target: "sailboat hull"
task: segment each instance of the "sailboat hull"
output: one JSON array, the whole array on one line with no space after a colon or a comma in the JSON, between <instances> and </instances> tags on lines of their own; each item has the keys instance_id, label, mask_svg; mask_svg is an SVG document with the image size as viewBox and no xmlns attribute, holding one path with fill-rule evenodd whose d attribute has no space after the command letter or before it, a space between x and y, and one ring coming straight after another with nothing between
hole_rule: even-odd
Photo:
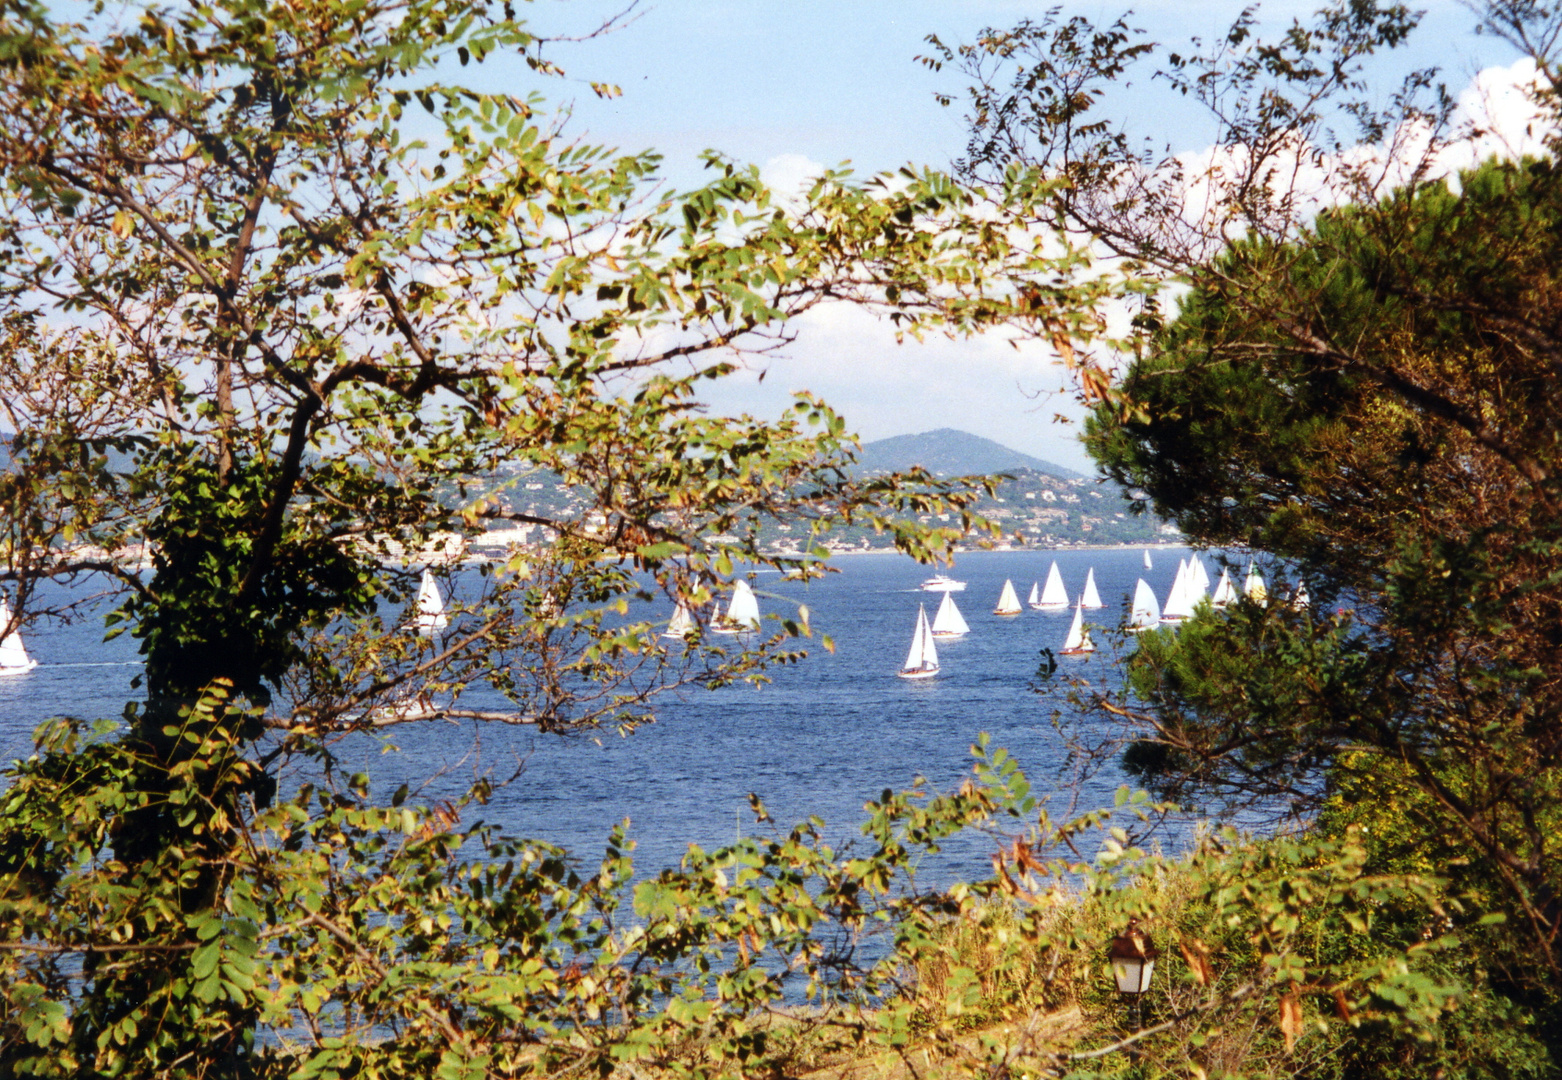
<instances>
[{"instance_id":1,"label":"sailboat hull","mask_svg":"<svg viewBox=\"0 0 1562 1080\"><path fill-rule=\"evenodd\" d=\"M938 673L939 665L936 647L926 614L925 606L919 605L918 617L910 648L901 668L898 672L899 677L907 679L923 679L932 677ZM945 600L952 603L946 595Z\"/></svg>"}]
</instances>

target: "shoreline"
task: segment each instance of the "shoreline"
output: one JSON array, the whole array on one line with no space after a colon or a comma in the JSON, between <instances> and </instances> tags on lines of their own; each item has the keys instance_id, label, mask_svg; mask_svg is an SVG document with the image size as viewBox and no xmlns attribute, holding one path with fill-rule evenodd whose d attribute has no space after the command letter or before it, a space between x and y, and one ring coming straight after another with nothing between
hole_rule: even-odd
<instances>
[{"instance_id":1,"label":"shoreline","mask_svg":"<svg viewBox=\"0 0 1562 1080\"><path fill-rule=\"evenodd\" d=\"M952 553L956 556L971 554L1012 554L1031 553L1038 554L1077 551L1114 551L1176 549L1189 549L1194 546L1184 539L1183 542L1078 544L1052 547L958 548ZM831 552L830 558L841 556L861 557L868 556L893 556L912 557L894 548L872 548L868 549L850 549Z\"/></svg>"}]
</instances>

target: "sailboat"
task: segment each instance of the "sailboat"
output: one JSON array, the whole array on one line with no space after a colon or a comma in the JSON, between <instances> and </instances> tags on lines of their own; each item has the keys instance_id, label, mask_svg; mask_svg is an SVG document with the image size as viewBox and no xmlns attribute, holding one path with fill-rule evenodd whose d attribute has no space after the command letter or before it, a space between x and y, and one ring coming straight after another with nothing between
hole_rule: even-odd
<instances>
[{"instance_id":1,"label":"sailboat","mask_svg":"<svg viewBox=\"0 0 1562 1080\"><path fill-rule=\"evenodd\" d=\"M969 632L969 627L957 607L950 592L945 592L944 597L936 613L931 630L934 638L957 638Z\"/></svg>"},{"instance_id":2,"label":"sailboat","mask_svg":"<svg viewBox=\"0 0 1562 1080\"><path fill-rule=\"evenodd\" d=\"M1160 622L1161 616L1160 606L1153 590L1141 577L1137 584L1127 631L1134 633L1139 633L1153 628Z\"/></svg>"},{"instance_id":3,"label":"sailboat","mask_svg":"<svg viewBox=\"0 0 1562 1080\"><path fill-rule=\"evenodd\" d=\"M1082 599L1076 606L1076 612L1060 655L1081 655L1093 652L1095 648L1088 632L1084 629L1083 618L1083 604Z\"/></svg>"},{"instance_id":4,"label":"sailboat","mask_svg":"<svg viewBox=\"0 0 1562 1080\"><path fill-rule=\"evenodd\" d=\"M1020 614L1023 610L1011 581L1007 578L997 605L994 610L994 614L1007 616Z\"/></svg>"},{"instance_id":5,"label":"sailboat","mask_svg":"<svg viewBox=\"0 0 1562 1080\"><path fill-rule=\"evenodd\" d=\"M930 678L938 673L939 667L936 646L925 612L925 605L919 605L919 613L916 627L910 649L903 667L898 673L901 678L912 679Z\"/></svg>"},{"instance_id":6,"label":"sailboat","mask_svg":"<svg viewBox=\"0 0 1562 1080\"><path fill-rule=\"evenodd\" d=\"M1149 570L1153 569L1153 565L1149 549L1144 549L1143 554L1143 564L1145 569Z\"/></svg>"},{"instance_id":7,"label":"sailboat","mask_svg":"<svg viewBox=\"0 0 1562 1080\"><path fill-rule=\"evenodd\" d=\"M1095 585L1093 567L1088 570L1086 582L1081 593L1081 603L1084 609L1098 609L1105 606Z\"/></svg>"},{"instance_id":8,"label":"sailboat","mask_svg":"<svg viewBox=\"0 0 1562 1080\"><path fill-rule=\"evenodd\" d=\"M1172 623L1181 622L1193 614L1193 601L1190 569L1186 561L1179 561L1179 567L1161 616L1161 621Z\"/></svg>"},{"instance_id":9,"label":"sailboat","mask_svg":"<svg viewBox=\"0 0 1562 1080\"><path fill-rule=\"evenodd\" d=\"M1039 602L1032 600L1030 607L1039 610L1062 610L1067 608L1067 595L1055 559L1049 571L1045 587L1042 592Z\"/></svg>"},{"instance_id":10,"label":"sailboat","mask_svg":"<svg viewBox=\"0 0 1562 1080\"><path fill-rule=\"evenodd\" d=\"M2 630L11 623L11 615L3 595L0 595L0 632L4 633L0 638L0 675L25 673L37 666L37 662L29 657L24 646L19 632L13 628L9 633Z\"/></svg>"},{"instance_id":11,"label":"sailboat","mask_svg":"<svg viewBox=\"0 0 1562 1080\"><path fill-rule=\"evenodd\" d=\"M690 608L680 602L676 606L668 625L660 636L671 639L684 639L691 633L697 633L698 625L693 613Z\"/></svg>"},{"instance_id":12,"label":"sailboat","mask_svg":"<svg viewBox=\"0 0 1562 1080\"><path fill-rule=\"evenodd\" d=\"M1212 598L1212 603L1215 608L1223 608L1237 601L1238 594L1230 579L1228 570L1223 567L1221 576Z\"/></svg>"},{"instance_id":13,"label":"sailboat","mask_svg":"<svg viewBox=\"0 0 1562 1080\"><path fill-rule=\"evenodd\" d=\"M1039 609L1040 605L1039 596L1039 584L1034 581L1027 600L1027 605L1033 609Z\"/></svg>"},{"instance_id":14,"label":"sailboat","mask_svg":"<svg viewBox=\"0 0 1562 1080\"><path fill-rule=\"evenodd\" d=\"M1258 571L1255 563L1250 563L1248 574L1244 586L1244 592L1249 599L1261 605L1267 603L1267 588L1262 576Z\"/></svg>"},{"instance_id":15,"label":"sailboat","mask_svg":"<svg viewBox=\"0 0 1562 1080\"><path fill-rule=\"evenodd\" d=\"M716 633L731 634L758 631L760 627L760 614L756 598L747 582L740 579L735 583L732 597L725 614L713 623L712 628Z\"/></svg>"},{"instance_id":16,"label":"sailboat","mask_svg":"<svg viewBox=\"0 0 1562 1080\"><path fill-rule=\"evenodd\" d=\"M1192 586L1190 598L1195 606L1199 600L1208 593L1210 584L1209 574L1199 556L1195 553L1190 562L1190 582Z\"/></svg>"},{"instance_id":17,"label":"sailboat","mask_svg":"<svg viewBox=\"0 0 1562 1080\"><path fill-rule=\"evenodd\" d=\"M424 569L417 597L417 614L414 621L415 630L422 636L431 637L445 629L449 623L439 589L430 569Z\"/></svg>"},{"instance_id":18,"label":"sailboat","mask_svg":"<svg viewBox=\"0 0 1562 1080\"><path fill-rule=\"evenodd\" d=\"M1300 611L1307 610L1310 606L1310 597L1307 591L1305 584L1298 584L1292 594L1291 599L1291 606L1293 610Z\"/></svg>"}]
</instances>

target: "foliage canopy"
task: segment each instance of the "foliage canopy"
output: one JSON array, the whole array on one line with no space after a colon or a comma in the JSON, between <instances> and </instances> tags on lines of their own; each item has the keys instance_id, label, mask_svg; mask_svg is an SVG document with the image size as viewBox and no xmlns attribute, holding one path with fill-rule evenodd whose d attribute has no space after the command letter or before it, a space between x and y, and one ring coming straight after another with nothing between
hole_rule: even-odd
<instances>
[{"instance_id":1,"label":"foliage canopy","mask_svg":"<svg viewBox=\"0 0 1562 1080\"><path fill-rule=\"evenodd\" d=\"M0 481L0 557L18 621L72 614L38 583L107 573L126 591L114 627L135 636L145 657L145 700L130 704L117 742L60 731L7 792L0 899L4 906L6 1066L75 1075L237 1074L259 1066L258 1026L269 1023L353 1055L392 1022L332 982L354 968L385 975L371 993L392 1001L417 965L380 969L364 935L410 933L423 958L534 932L581 936L594 885L564 894L556 855L494 847L506 891L470 874L436 811L376 806L330 767L330 743L346 733L438 718L514 723L562 733L644 721L661 690L757 677L809 630L805 611L750 648L663 639L633 604L674 599L704 613L744 560L809 570L820 551L784 560L757 550L758 522L865 520L895 530L902 549L929 559L956 535L894 524L890 511L964 508L971 489L921 476L860 481L848 469L853 444L840 417L809 397L779 421L706 416L697 388L788 342L787 320L825 302L862 304L895 320L902 333L973 332L1005 316L1010 277L1054 274L1076 257L997 230L983 194L930 171L862 182L830 172L797 197L776 198L756 172L711 155L709 183L679 195L658 186L655 155L624 155L568 137L541 100L452 82L471 67L494 69L482 84L556 73L547 48L505 5L478 0L244 0L62 11L24 0L0 6L0 208L0 410L13 435ZM422 566L446 567L453 542L498 522L531 527L551 541L485 570L486 589L440 638L409 633L403 603ZM493 487L514 470L542 470L585 494L577 509L548 520L509 512ZM439 1034L467 1071L483 1067L426 984L408 1042ZM502 994L558 993L559 958L545 948ZM289 760L316 761L319 788L277 803L275 774ZM353 875L383 854L378 870L413 881L407 902ZM500 913L464 909L440 878L503 898ZM345 889L364 904L351 919L318 898ZM479 1007L497 1024L529 1011L511 1004ZM342 951L318 964L303 936ZM385 828L407 823L405 843L386 847ZM122 556L127 546L147 553L149 575Z\"/></svg>"},{"instance_id":2,"label":"foliage canopy","mask_svg":"<svg viewBox=\"0 0 1562 1080\"><path fill-rule=\"evenodd\" d=\"M1414 71L1388 93L1368 81L1370 57L1407 39L1417 16L1401 4L1337 3L1266 41L1249 11L1222 37L1170 51L1146 40L1125 20L1105 26L1056 14L989 32L958 48L935 41L929 64L955 64L969 80L966 174L994 178L1031 170L1066 179L1041 220L1079 233L1151 280L1129 334L1090 359L1083 388L1095 405L1086 438L1099 463L1199 544L1273 554L1282 586L1305 585L1312 607L1246 605L1140 641L1130 663L1131 695L1103 702L1124 724L1113 744L1160 794L1212 809L1298 816L1326 836L1353 825L1372 830L1373 866L1436 871L1470 908L1446 924L1468 937L1468 985L1497 987L1502 1009L1527 1010L1553 1047L1559 955L1557 609L1557 142L1559 13L1554 5L1493 2L1472 9L1480 26L1535 62L1535 123L1545 147L1528 161L1498 160L1453 174L1473 132L1434 71ZM1175 91L1204 106L1217 135L1207 152L1181 154L1136 141L1108 108L1114 85L1152 67Z\"/></svg>"},{"instance_id":3,"label":"foliage canopy","mask_svg":"<svg viewBox=\"0 0 1562 1080\"><path fill-rule=\"evenodd\" d=\"M1465 1004L1495 1016L1515 1001L1474 982L1457 947L1494 910L1543 946L1540 964L1518 960L1513 936L1492 938L1517 987L1537 992L1554 955L1549 777L1552 552L1548 323L1551 168L1489 168L1457 195L1422 182L1303 223L1302 204L1271 182L1331 95L1356 90L1362 58L1401 39L1413 21L1402 8L1347 4L1272 49L1233 29L1235 58L1168 60L1188 91L1251 90L1229 117L1254 178L1225 204L1251 235L1183 228L1177 185L1088 118L1095 86L1147 55L1127 28L1045 20L958 54L977 74L978 127L1000 117L1008 134L974 146L967 182L914 171L865 183L828 173L796 202L768 192L757 173L712 156L707 186L674 196L655 186L656 160L572 142L534 99L471 89L449 75L515 58L548 73L547 42L484 0L221 2L83 12L75 24L25 1L0 6L0 329L0 404L16 434L4 472L0 546L22 620L51 614L38 581L106 572L127 590L115 619L142 643L146 694L117 729L55 724L0 797L0 1062L10 1071L63 1076L500 1076L650 1070L681 1076L775 1075L808 1063L799 1035L911 1059L913 1042L961 1072L1080 1075L1135 1047L1148 1070L1219 1069L1231 1025L1251 1028L1268 1061L1321 1063L1340 1034L1380 1028L1341 1068L1417 1043ZM911 334L1027 325L1069 356L1099 334L1094 307L1108 293L1155 291L1142 270L1192 285L1183 316L1163 328L1151 302L1135 325L1146 353L1119 388L1088 358L1077 359L1086 392L1103 401L1091 436L1108 466L1207 541L1259 544L1296 562L1321 598L1356 597L1358 619L1328 620L1270 607L1145 643L1135 675L1166 787L1313 800L1391 766L1413 798L1394 803L1432 839L1474 845L1468 883L1373 843L1347 812L1305 841L1212 838L1180 864L1145 855L1110 811L1054 822L1011 760L979 747L978 777L955 795L884 794L852 851L830 850L812 823L709 854L635 884L621 834L591 874L556 850L462 822L472 805L420 807L327 767L298 791L276 790L279 762L321 760L342 733L444 717L527 724L555 732L640 722L663 688L760 676L807 620L744 652L661 639L631 604L659 597L704 609L745 559L798 567L757 550L752 526L763 518L882 523L912 555L936 556L953 537L893 525L891 511L967 505L967 489L921 476L855 481L843 420L811 398L780 422L706 417L699 384L787 341L786 320L828 301L870 306ZM1169 958L1171 1018L1100 1046L1031 1025L973 1039L966 1024L998 985L957 948L963 927L980 924L1003 976L1032 963L1024 992L994 991L997 1013L1090 998L1103 929L1155 919ZM406 633L400 606L421 563L441 562L445 539L510 519L555 539L498 567L443 640ZM958 828L994 830L993 879L920 893L906 872ZM546 470L588 494L576 514L521 521L493 497L492 479L513 465ZM1046 55L996 111L983 106L984 63ZM1093 271L1084 237L1130 261L1127 285ZM1538 1072L1543 1054L1518 1035L1492 1059ZM150 576L111 556L129 540L149 544ZM505 696L506 710L470 707L479 682ZM1118 815L1150 812L1124 791ZM891 942L858 952L876 926Z\"/></svg>"}]
</instances>

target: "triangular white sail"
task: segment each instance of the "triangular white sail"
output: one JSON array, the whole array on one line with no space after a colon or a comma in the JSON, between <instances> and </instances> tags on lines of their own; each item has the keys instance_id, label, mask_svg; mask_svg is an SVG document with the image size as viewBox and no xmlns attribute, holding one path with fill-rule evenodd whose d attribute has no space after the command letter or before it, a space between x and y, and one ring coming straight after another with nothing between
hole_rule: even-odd
<instances>
[{"instance_id":1,"label":"triangular white sail","mask_svg":"<svg viewBox=\"0 0 1562 1080\"><path fill-rule=\"evenodd\" d=\"M898 674L901 678L914 679L927 678L937 674L939 667L936 645L925 612L925 605L919 605L919 614L910 649L903 667Z\"/></svg>"},{"instance_id":2,"label":"triangular white sail","mask_svg":"<svg viewBox=\"0 0 1562 1080\"><path fill-rule=\"evenodd\" d=\"M697 632L698 625L693 613L687 606L680 602L676 606L668 625L661 635L663 638L678 639L684 639L692 632Z\"/></svg>"},{"instance_id":3,"label":"triangular white sail","mask_svg":"<svg viewBox=\"0 0 1562 1080\"><path fill-rule=\"evenodd\" d=\"M1298 584L1292 594L1291 601L1291 605L1294 610L1301 611L1308 609L1310 606L1310 598L1305 586L1305 584Z\"/></svg>"},{"instance_id":4,"label":"triangular white sail","mask_svg":"<svg viewBox=\"0 0 1562 1080\"><path fill-rule=\"evenodd\" d=\"M1105 606L1095 585L1093 567L1088 570L1086 582L1081 595L1081 603L1084 609L1098 609Z\"/></svg>"},{"instance_id":5,"label":"triangular white sail","mask_svg":"<svg viewBox=\"0 0 1562 1080\"><path fill-rule=\"evenodd\" d=\"M1210 583L1209 573L1196 553L1192 558L1190 564L1191 599L1195 606L1200 598L1208 594Z\"/></svg>"},{"instance_id":6,"label":"triangular white sail","mask_svg":"<svg viewBox=\"0 0 1562 1080\"><path fill-rule=\"evenodd\" d=\"M1061 651L1063 655L1079 655L1094 651L1094 646L1089 634L1085 631L1083 621L1083 602L1077 603L1075 613L1070 630Z\"/></svg>"},{"instance_id":7,"label":"triangular white sail","mask_svg":"<svg viewBox=\"0 0 1562 1080\"><path fill-rule=\"evenodd\" d=\"M1238 594L1230 579L1228 570L1223 568L1219 582L1212 598L1212 605L1217 608L1224 608L1238 599Z\"/></svg>"},{"instance_id":8,"label":"triangular white sail","mask_svg":"<svg viewBox=\"0 0 1562 1080\"><path fill-rule=\"evenodd\" d=\"M740 579L734 585L733 594L725 614L714 628L717 632L730 634L759 630L761 622L760 613L756 598L747 582Z\"/></svg>"},{"instance_id":9,"label":"triangular white sail","mask_svg":"<svg viewBox=\"0 0 1562 1080\"><path fill-rule=\"evenodd\" d=\"M1039 588L1039 584L1034 581L1027 600L1027 605L1034 609L1040 607Z\"/></svg>"},{"instance_id":10,"label":"triangular white sail","mask_svg":"<svg viewBox=\"0 0 1562 1080\"><path fill-rule=\"evenodd\" d=\"M1154 569L1149 549L1144 549L1143 554L1143 565L1146 570Z\"/></svg>"},{"instance_id":11,"label":"triangular white sail","mask_svg":"<svg viewBox=\"0 0 1562 1080\"><path fill-rule=\"evenodd\" d=\"M417 633L429 638L448 627L443 600L431 571L425 567L422 577L417 598L417 615L414 622Z\"/></svg>"},{"instance_id":12,"label":"triangular white sail","mask_svg":"<svg viewBox=\"0 0 1562 1080\"><path fill-rule=\"evenodd\" d=\"M1167 598L1161 617L1162 622L1179 622L1191 616L1193 612L1193 601L1191 593L1190 569L1186 561L1180 561L1178 572Z\"/></svg>"},{"instance_id":13,"label":"triangular white sail","mask_svg":"<svg viewBox=\"0 0 1562 1080\"><path fill-rule=\"evenodd\" d=\"M1050 568L1045 587L1038 603L1031 605L1035 608L1057 610L1065 609L1068 605L1067 594L1055 559Z\"/></svg>"},{"instance_id":14,"label":"triangular white sail","mask_svg":"<svg viewBox=\"0 0 1562 1080\"><path fill-rule=\"evenodd\" d=\"M1127 628L1130 632L1138 633L1153 628L1160 622L1161 616L1160 606L1152 588L1141 578L1137 583L1129 624Z\"/></svg>"},{"instance_id":15,"label":"triangular white sail","mask_svg":"<svg viewBox=\"0 0 1562 1080\"><path fill-rule=\"evenodd\" d=\"M0 635L0 674L18 674L29 671L38 665L28 655L18 631L4 632L4 628L11 623L11 615L3 595L0 595Z\"/></svg>"},{"instance_id":16,"label":"triangular white sail","mask_svg":"<svg viewBox=\"0 0 1562 1080\"><path fill-rule=\"evenodd\" d=\"M1003 615L1013 615L1020 614L1023 609L1010 579L1006 580L997 605L994 610L994 614Z\"/></svg>"},{"instance_id":17,"label":"triangular white sail","mask_svg":"<svg viewBox=\"0 0 1562 1080\"><path fill-rule=\"evenodd\" d=\"M1267 588L1263 578L1256 568L1256 564L1251 563L1244 587L1244 592L1249 599L1261 605L1267 603Z\"/></svg>"},{"instance_id":18,"label":"triangular white sail","mask_svg":"<svg viewBox=\"0 0 1562 1080\"><path fill-rule=\"evenodd\" d=\"M952 593L946 591L931 626L932 635L937 638L952 638L961 636L969 632L969 627L953 600Z\"/></svg>"}]
</instances>

